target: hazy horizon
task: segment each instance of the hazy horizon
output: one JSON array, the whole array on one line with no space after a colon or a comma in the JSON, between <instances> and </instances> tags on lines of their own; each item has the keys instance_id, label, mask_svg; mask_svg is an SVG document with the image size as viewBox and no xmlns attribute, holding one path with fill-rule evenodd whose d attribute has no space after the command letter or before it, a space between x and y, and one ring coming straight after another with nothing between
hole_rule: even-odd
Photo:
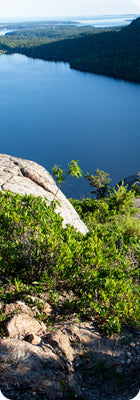
<instances>
[{"instance_id":1,"label":"hazy horizon","mask_svg":"<svg viewBox=\"0 0 140 400\"><path fill-rule=\"evenodd\" d=\"M136 18L140 16L140 12L138 13L134 13L112 14L84 15L85 16L79 15L71 16L67 15L63 16L55 16L49 17L45 16L41 17L18 17L4 18L0 18L0 23L27 22L51 21L56 21L73 22L84 21L95 20L99 21L102 19L111 20L111 18L118 20L122 18L122 20L125 19L129 18L131 22L131 20Z\"/></svg>"},{"instance_id":2,"label":"hazy horizon","mask_svg":"<svg viewBox=\"0 0 140 400\"><path fill-rule=\"evenodd\" d=\"M13 0L11 3L11 0L0 0L0 20L9 19L26 19L59 18L86 17L92 16L107 15L140 14L140 0L114 0L112 3L112 0L69 0L65 1L65 0L48 0L19 0Z\"/></svg>"}]
</instances>

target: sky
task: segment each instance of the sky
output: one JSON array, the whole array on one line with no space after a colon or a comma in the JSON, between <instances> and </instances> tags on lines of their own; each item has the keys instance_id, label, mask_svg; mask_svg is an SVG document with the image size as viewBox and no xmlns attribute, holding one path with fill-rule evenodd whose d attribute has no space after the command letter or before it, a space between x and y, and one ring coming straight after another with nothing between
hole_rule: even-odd
<instances>
[{"instance_id":1,"label":"sky","mask_svg":"<svg viewBox=\"0 0 140 400\"><path fill-rule=\"evenodd\" d=\"M48 17L75 16L89 16L109 14L140 14L140 0L0 0L0 19L5 18L24 18L33 17L37 18L42 17Z\"/></svg>"}]
</instances>

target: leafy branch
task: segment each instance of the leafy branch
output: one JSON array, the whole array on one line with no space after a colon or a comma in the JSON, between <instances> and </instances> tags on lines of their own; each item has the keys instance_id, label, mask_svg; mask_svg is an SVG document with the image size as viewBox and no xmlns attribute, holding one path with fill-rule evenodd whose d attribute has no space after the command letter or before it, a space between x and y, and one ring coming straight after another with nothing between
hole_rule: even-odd
<instances>
[{"instance_id":1,"label":"leafy branch","mask_svg":"<svg viewBox=\"0 0 140 400\"><path fill-rule=\"evenodd\" d=\"M58 184L58 188L56 193L54 197L55 199L58 192L61 187L65 182L68 176L71 176L72 178L76 177L78 178L82 177L82 171L78 164L78 160L71 160L68 164L68 169L69 170L65 171L59 166L61 165L54 165L54 166L51 170L52 173L54 177L57 184Z\"/></svg>"}]
</instances>

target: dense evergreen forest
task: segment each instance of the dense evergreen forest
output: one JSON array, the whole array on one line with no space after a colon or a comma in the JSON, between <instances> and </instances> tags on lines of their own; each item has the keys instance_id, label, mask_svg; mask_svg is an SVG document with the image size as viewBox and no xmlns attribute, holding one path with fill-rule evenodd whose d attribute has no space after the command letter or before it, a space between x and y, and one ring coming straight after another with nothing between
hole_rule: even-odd
<instances>
[{"instance_id":1,"label":"dense evergreen forest","mask_svg":"<svg viewBox=\"0 0 140 400\"><path fill-rule=\"evenodd\" d=\"M36 30L34 23L24 27L22 26L16 31L11 32L11 33L0 38L0 52L12 53L17 52L34 58L38 58L46 60L69 62L71 68L74 68L78 70L106 75L116 78L140 83L140 18L137 18L128 26L121 29L108 29L101 30L89 27L83 27L79 28L73 24L57 25L41 26L41 23ZM10 29L16 29L14 26Z\"/></svg>"},{"instance_id":2,"label":"dense evergreen forest","mask_svg":"<svg viewBox=\"0 0 140 400\"><path fill-rule=\"evenodd\" d=\"M51 21L49 23L45 22L32 22L18 23L4 24L0 24L0 30L7 29L7 33L3 36L0 36L0 49L8 50L11 49L29 48L38 46L41 44L45 44L64 39L77 37L86 33L92 33L97 30L89 26L85 27L77 27L74 23L66 22L59 22L59 24L55 22Z\"/></svg>"}]
</instances>

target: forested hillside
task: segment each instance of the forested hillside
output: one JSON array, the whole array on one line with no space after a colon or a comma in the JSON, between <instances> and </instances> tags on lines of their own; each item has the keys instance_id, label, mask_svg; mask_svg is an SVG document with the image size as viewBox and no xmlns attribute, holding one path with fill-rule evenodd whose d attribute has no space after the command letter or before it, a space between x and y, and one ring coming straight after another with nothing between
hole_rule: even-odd
<instances>
[{"instance_id":1,"label":"forested hillside","mask_svg":"<svg viewBox=\"0 0 140 400\"><path fill-rule=\"evenodd\" d=\"M40 42L40 37L32 43L32 47L29 43L30 41L30 36L28 36L28 40L22 37L22 45L20 36L19 45L17 39L14 45L11 45L10 35L5 39L1 40L1 44L0 49L9 52L18 52L34 58L40 58L45 60L49 60L69 62L71 67L83 71L107 75L117 78L140 83L140 18L137 18L128 26L119 30L98 32L95 30L89 30L81 32L80 35L76 36L76 31L74 31L74 35L70 38L70 29L76 29L69 27L66 40L64 31L52 37L52 40L49 39L49 43Z\"/></svg>"}]
</instances>

